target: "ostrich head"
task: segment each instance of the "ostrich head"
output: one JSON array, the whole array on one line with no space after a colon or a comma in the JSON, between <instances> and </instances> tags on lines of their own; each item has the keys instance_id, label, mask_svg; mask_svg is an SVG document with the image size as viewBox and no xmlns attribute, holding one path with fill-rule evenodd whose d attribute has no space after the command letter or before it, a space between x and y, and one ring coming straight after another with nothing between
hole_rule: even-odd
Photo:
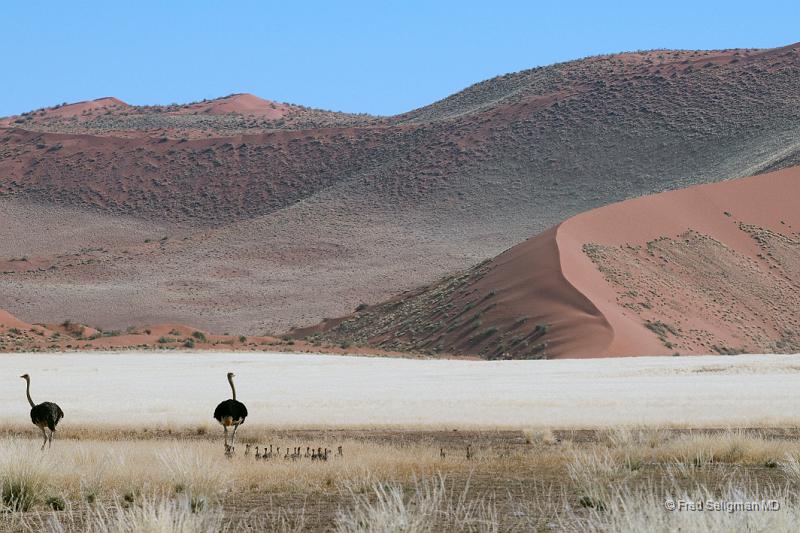
<instances>
[{"instance_id":1,"label":"ostrich head","mask_svg":"<svg viewBox=\"0 0 800 533\"><path fill-rule=\"evenodd\" d=\"M236 375L232 372L229 372L227 375L227 377L229 380L234 378L235 376Z\"/></svg>"},{"instance_id":2,"label":"ostrich head","mask_svg":"<svg viewBox=\"0 0 800 533\"><path fill-rule=\"evenodd\" d=\"M22 375L19 377L26 380L30 380L30 377L28 373Z\"/></svg>"}]
</instances>

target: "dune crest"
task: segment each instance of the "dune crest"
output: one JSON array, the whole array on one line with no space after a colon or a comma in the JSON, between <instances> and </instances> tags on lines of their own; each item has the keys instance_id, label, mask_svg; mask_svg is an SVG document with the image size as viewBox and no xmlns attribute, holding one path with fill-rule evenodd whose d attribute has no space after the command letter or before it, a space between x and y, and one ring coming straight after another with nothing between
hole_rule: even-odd
<instances>
[{"instance_id":1,"label":"dune crest","mask_svg":"<svg viewBox=\"0 0 800 533\"><path fill-rule=\"evenodd\" d=\"M270 101L251 94L241 93L186 106L176 113L181 114L200 112L215 115L221 115L233 113L243 115L248 115L273 120L283 117L289 111L290 106L286 104Z\"/></svg>"},{"instance_id":2,"label":"dune crest","mask_svg":"<svg viewBox=\"0 0 800 533\"><path fill-rule=\"evenodd\" d=\"M797 343L800 306L796 297L800 291L800 232L800 213L797 208L800 197L800 166L778 172L651 195L592 210L569 219L558 228L558 248L571 259L561 263L565 277L601 311L615 334L604 355L736 352L761 350L780 351L780 343Z\"/></svg>"},{"instance_id":3,"label":"dune crest","mask_svg":"<svg viewBox=\"0 0 800 533\"><path fill-rule=\"evenodd\" d=\"M616 203L577 215L473 268L375 306L363 307L352 315L292 332L299 337L313 336L326 341L349 341L392 349L516 359L796 351L800 346L800 214L796 208L800 195L800 166L768 174L667 192Z\"/></svg>"}]
</instances>

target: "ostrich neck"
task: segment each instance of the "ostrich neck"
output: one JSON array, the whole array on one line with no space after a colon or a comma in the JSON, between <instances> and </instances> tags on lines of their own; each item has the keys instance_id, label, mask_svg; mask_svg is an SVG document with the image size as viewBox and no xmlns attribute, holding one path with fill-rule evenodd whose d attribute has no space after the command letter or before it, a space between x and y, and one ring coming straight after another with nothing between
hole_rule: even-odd
<instances>
[{"instance_id":1,"label":"ostrich neck","mask_svg":"<svg viewBox=\"0 0 800 533\"><path fill-rule=\"evenodd\" d=\"M30 381L28 378L26 381L26 392L27 398L31 406L31 407L35 407L35 404L32 399L30 393Z\"/></svg>"},{"instance_id":2,"label":"ostrich neck","mask_svg":"<svg viewBox=\"0 0 800 533\"><path fill-rule=\"evenodd\" d=\"M229 378L229 381L232 392L232 399L235 400L236 400L236 390L232 378Z\"/></svg>"}]
</instances>

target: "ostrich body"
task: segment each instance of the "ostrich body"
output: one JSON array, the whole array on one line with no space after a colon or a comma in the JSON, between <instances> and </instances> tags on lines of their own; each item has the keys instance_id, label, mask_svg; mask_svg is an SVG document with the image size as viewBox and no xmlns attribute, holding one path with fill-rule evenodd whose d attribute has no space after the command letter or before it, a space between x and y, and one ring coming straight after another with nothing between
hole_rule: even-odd
<instances>
[{"instance_id":1,"label":"ostrich body","mask_svg":"<svg viewBox=\"0 0 800 533\"><path fill-rule=\"evenodd\" d=\"M58 405L52 402L44 402L39 404L35 404L32 399L30 393L30 377L27 373L19 377L26 380L26 395L31 408L30 414L32 423L39 427L43 435L42 451L47 446L51 446L54 433L59 422L64 417L64 413Z\"/></svg>"},{"instance_id":2,"label":"ostrich body","mask_svg":"<svg viewBox=\"0 0 800 533\"><path fill-rule=\"evenodd\" d=\"M232 392L232 399L225 400L218 405L214 412L214 418L224 427L225 445L226 454L230 455L234 453L235 435L238 426L244 422L248 414L246 406L242 403L236 400L236 390L233 382L234 374L230 371L227 376ZM231 425L233 428L230 445L228 443L228 432Z\"/></svg>"}]
</instances>

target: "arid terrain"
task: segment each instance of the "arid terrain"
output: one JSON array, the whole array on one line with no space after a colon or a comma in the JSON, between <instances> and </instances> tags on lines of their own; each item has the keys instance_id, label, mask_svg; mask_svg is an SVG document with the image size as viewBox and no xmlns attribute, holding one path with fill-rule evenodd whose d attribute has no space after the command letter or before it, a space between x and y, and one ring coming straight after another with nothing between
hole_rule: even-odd
<instances>
[{"instance_id":1,"label":"arid terrain","mask_svg":"<svg viewBox=\"0 0 800 533\"><path fill-rule=\"evenodd\" d=\"M6 354L0 361L0 532L158 531L210 532L229 531L503 531L697 531L746 530L793 531L800 516L800 451L796 406L800 394L791 377L800 369L800 356L668 357L548 361L448 361L285 354L197 353L104 353L36 354ZM227 396L226 370L236 370L239 397L252 413L237 433L236 453L231 459L223 455L222 430L211 417L214 404ZM40 452L41 439L28 417L21 372L31 372L33 399L58 401L65 413L52 446ZM724 512L664 508L670 503L710 501L726 506ZM764 500L771 506L757 513L732 506ZM325 460L312 458L317 449L330 450Z\"/></svg>"},{"instance_id":2,"label":"arid terrain","mask_svg":"<svg viewBox=\"0 0 800 533\"><path fill-rule=\"evenodd\" d=\"M0 4L6 49L0 115L0 533L717 533L797 533L800 514L800 52L790 6L614 5L593 2L472 5L457 2L363 3L99 3L37 5Z\"/></svg>"},{"instance_id":3,"label":"arid terrain","mask_svg":"<svg viewBox=\"0 0 800 533\"><path fill-rule=\"evenodd\" d=\"M3 532L164 531L212 532L373 531L565 531L759 531L792 532L800 516L797 431L745 429L679 431L661 428L633 428L596 431L538 430L466 433L359 431L315 432L271 431L249 436L247 441L280 447L282 456L256 460L254 448L231 459L222 458L217 444L208 435L175 435L156 440L145 434L126 436L113 433L61 440L45 453L38 453L37 442L22 435L0 439L3 469L15 492L5 492L0 527ZM307 445L334 446L334 454L325 462L304 457ZM300 446L300 458L283 458L283 450ZM700 503L710 506L702 511L687 508Z\"/></svg>"},{"instance_id":4,"label":"arid terrain","mask_svg":"<svg viewBox=\"0 0 800 533\"><path fill-rule=\"evenodd\" d=\"M361 304L373 304L469 268L581 212L636 196L761 173L800 164L798 148L800 45L768 50L678 51L660 50L594 57L498 76L428 106L389 118L336 113L238 95L184 105L134 107L114 98L57 106L2 119L0 134L0 307L28 324L83 324L110 332L156 324L188 324L194 329L219 335L267 337L350 313ZM480 342L443 339L442 350L494 357L593 352L622 353L611 340L616 330L598 318L587 338L563 338L564 328L554 323L547 340L536 327L550 324L531 315L522 329L527 347L486 350ZM670 332L634 347L648 353L703 353L714 350L791 351L795 337L774 335L772 329L792 325L756 323L754 331L738 337L728 331ZM618 275L638 259L627 253L609 254L602 246L592 252L604 268L615 291L643 291L642 280L630 287ZM678 327L671 312L653 298L651 311L627 309L629 315ZM769 253L790 254L791 245L771 243ZM496 326L487 323L467 338ZM435 354L437 342L420 348Z\"/></svg>"},{"instance_id":5,"label":"arid terrain","mask_svg":"<svg viewBox=\"0 0 800 533\"><path fill-rule=\"evenodd\" d=\"M331 343L349 342L397 350L412 350L425 353L478 354L488 359L690 354L797 353L800 346L800 166L781 171L642 197L592 210L572 218L472 268L374 306L365 306L352 315L293 332L296 336Z\"/></svg>"},{"instance_id":6,"label":"arid terrain","mask_svg":"<svg viewBox=\"0 0 800 533\"><path fill-rule=\"evenodd\" d=\"M212 415L216 403L231 396L224 374L236 371L238 393L250 410L246 428L372 428L445 430L460 429L519 429L535 426L579 429L637 425L687 427L796 427L800 422L795 407L800 399L796 376L800 370L800 355L759 355L679 357L656 357L539 361L499 361L392 358L289 353L134 351L126 352L26 353L4 354L0 359L0 426L30 426L22 373L33 375L32 393L34 401L57 400L67 415L60 429L91 432L110 428L139 428L185 430L222 433ZM108 418L108 405L114 404L114 417Z\"/></svg>"}]
</instances>

